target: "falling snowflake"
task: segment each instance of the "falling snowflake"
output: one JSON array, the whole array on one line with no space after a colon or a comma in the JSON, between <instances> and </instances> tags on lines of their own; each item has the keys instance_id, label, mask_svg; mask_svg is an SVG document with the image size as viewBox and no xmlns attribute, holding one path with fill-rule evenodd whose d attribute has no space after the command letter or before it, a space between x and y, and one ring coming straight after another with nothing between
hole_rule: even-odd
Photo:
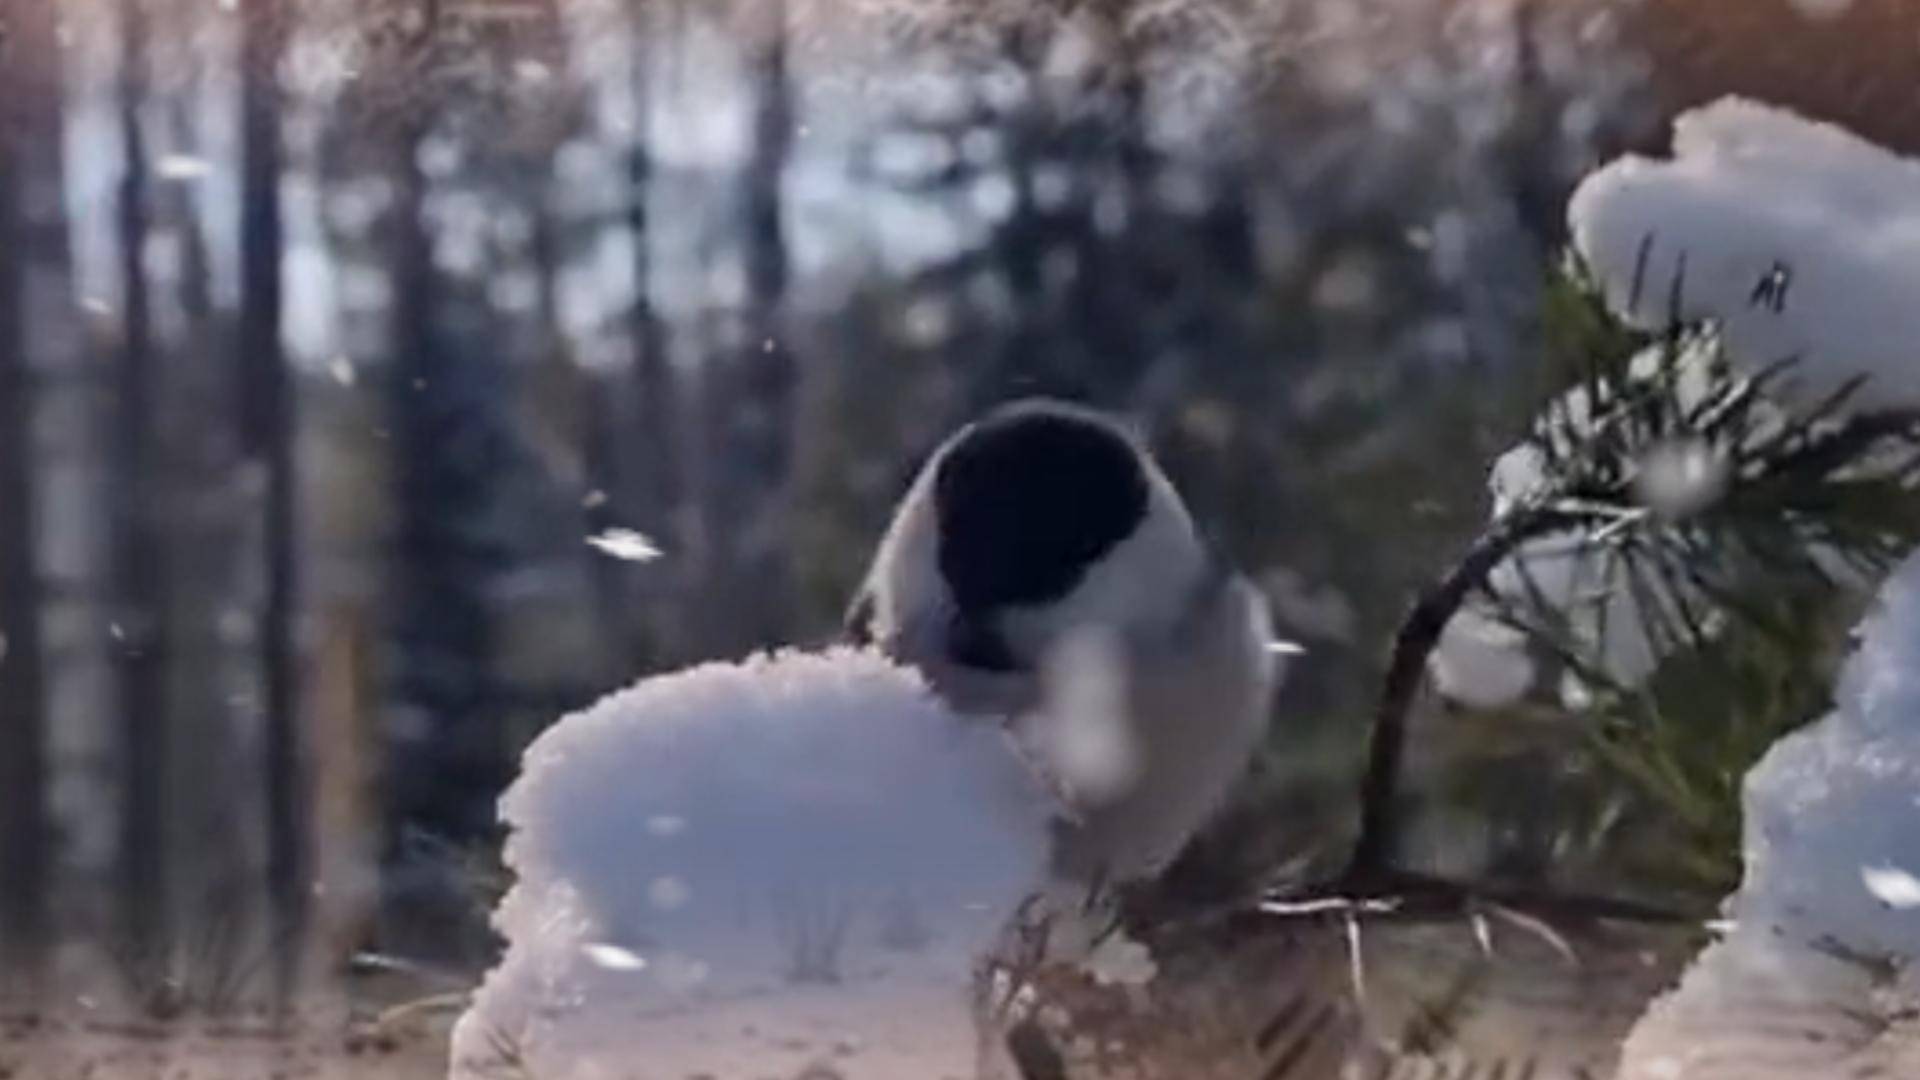
<instances>
[{"instance_id":1,"label":"falling snowflake","mask_svg":"<svg viewBox=\"0 0 1920 1080\"><path fill-rule=\"evenodd\" d=\"M609 557L634 562L649 562L661 557L662 551L648 536L635 530L626 528L610 528L587 538L587 543Z\"/></svg>"},{"instance_id":2,"label":"falling snowflake","mask_svg":"<svg viewBox=\"0 0 1920 1080\"><path fill-rule=\"evenodd\" d=\"M619 971L643 971L647 966L646 960L641 956L628 949L616 945L604 943L591 943L581 946L581 952L591 962L597 966L608 970Z\"/></svg>"},{"instance_id":3,"label":"falling snowflake","mask_svg":"<svg viewBox=\"0 0 1920 1080\"><path fill-rule=\"evenodd\" d=\"M1664 442L1650 449L1638 463L1639 469L1633 480L1633 489L1639 501L1664 518L1677 520L1692 515L1713 505L1725 492L1730 478L1731 464L1726 454L1703 440L1692 439Z\"/></svg>"},{"instance_id":4,"label":"falling snowflake","mask_svg":"<svg viewBox=\"0 0 1920 1080\"><path fill-rule=\"evenodd\" d=\"M170 154L162 157L155 163L155 172L161 179L173 181L188 181L203 178L211 172L211 167L205 159L184 154Z\"/></svg>"},{"instance_id":5,"label":"falling snowflake","mask_svg":"<svg viewBox=\"0 0 1920 1080\"><path fill-rule=\"evenodd\" d=\"M1876 866L1863 866L1860 871L1862 880L1868 891L1882 902L1893 908L1904 909L1920 907L1920 880L1906 870L1890 865Z\"/></svg>"},{"instance_id":6,"label":"falling snowflake","mask_svg":"<svg viewBox=\"0 0 1920 1080\"><path fill-rule=\"evenodd\" d=\"M673 911L684 907L692 898L692 890L683 879L671 875L656 877L648 886L648 901L658 911Z\"/></svg>"}]
</instances>

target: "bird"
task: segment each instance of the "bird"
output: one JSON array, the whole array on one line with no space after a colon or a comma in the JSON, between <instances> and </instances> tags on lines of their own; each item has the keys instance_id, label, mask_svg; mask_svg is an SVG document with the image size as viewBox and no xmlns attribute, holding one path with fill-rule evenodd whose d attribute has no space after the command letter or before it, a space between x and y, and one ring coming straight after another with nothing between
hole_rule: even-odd
<instances>
[{"instance_id":1,"label":"bird","mask_svg":"<svg viewBox=\"0 0 1920 1080\"><path fill-rule=\"evenodd\" d=\"M1280 669L1265 598L1204 539L1185 503L1141 439L1118 418L1055 398L1027 398L1000 405L958 430L931 455L902 499L847 613L845 635L917 670L956 713L1000 723L1057 801L1048 869L1055 880L1096 892L1158 876L1222 802L1249 762L1265 728Z\"/></svg>"}]
</instances>

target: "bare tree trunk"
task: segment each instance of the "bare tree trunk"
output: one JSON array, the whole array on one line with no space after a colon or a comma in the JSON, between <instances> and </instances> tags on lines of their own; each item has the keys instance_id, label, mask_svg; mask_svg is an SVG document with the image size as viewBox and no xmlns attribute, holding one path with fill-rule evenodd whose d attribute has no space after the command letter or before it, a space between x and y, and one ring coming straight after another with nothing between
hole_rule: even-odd
<instances>
[{"instance_id":1,"label":"bare tree trunk","mask_svg":"<svg viewBox=\"0 0 1920 1080\"><path fill-rule=\"evenodd\" d=\"M788 79L785 4L777 1L766 5L764 38L749 68L756 98L753 150L746 167L747 292L749 343L743 367L751 405L770 410L748 447L772 475L782 475L787 465L794 361L781 334L780 317L789 279L789 257L782 221L782 182L790 153L794 120L791 89Z\"/></svg>"},{"instance_id":2,"label":"bare tree trunk","mask_svg":"<svg viewBox=\"0 0 1920 1080\"><path fill-rule=\"evenodd\" d=\"M298 710L299 660L295 629L297 615L295 417L282 337L282 219L278 187L282 170L278 68L291 11L279 0L251 0L243 10L241 55L242 207L241 230L242 283L239 346L248 455L265 464L264 527L265 593L259 642L264 714L264 803L267 814L267 880L277 1005L286 1006L295 988L307 919L307 787Z\"/></svg>"},{"instance_id":3,"label":"bare tree trunk","mask_svg":"<svg viewBox=\"0 0 1920 1080\"><path fill-rule=\"evenodd\" d=\"M1043 269L1048 243L1048 225L1035 192L1035 175L1046 148L1037 144L1033 134L1013 125L1008 134L1004 171L1011 187L1012 203L1003 224L993 234L990 254L1012 297L1010 324L993 354L985 363L962 364L974 369L965 373L970 413L997 402L1022 373L1039 368L1035 361L1045 353L1047 290ZM1017 71L1032 79L1039 66L1038 45L1032 32L1016 30L1005 41L1002 49ZM1061 387L1046 384L1043 389L1057 392Z\"/></svg>"},{"instance_id":4,"label":"bare tree trunk","mask_svg":"<svg viewBox=\"0 0 1920 1080\"><path fill-rule=\"evenodd\" d=\"M708 424L715 496L703 502L707 515L702 531L712 549L705 606L727 621L710 626L703 649L730 652L776 643L791 633L792 587L782 538L792 460L792 433L796 379L794 358L783 335L781 317L789 277L789 255L783 229L781 187L792 141L792 94L788 82L785 4L772 0L762 8L747 72L756 98L753 146L744 171L745 341L715 380L711 371L703 382L703 420Z\"/></svg>"},{"instance_id":5,"label":"bare tree trunk","mask_svg":"<svg viewBox=\"0 0 1920 1080\"><path fill-rule=\"evenodd\" d=\"M381 824L378 785L379 759L383 740L378 721L380 714L371 659L378 639L365 604L350 600L330 604L319 617L322 628L309 675L311 706L306 724L311 797L310 812L314 821L312 859L316 877L333 886L315 897L309 920L310 955L319 969L338 969L373 939L378 897L364 885L377 862Z\"/></svg>"},{"instance_id":6,"label":"bare tree trunk","mask_svg":"<svg viewBox=\"0 0 1920 1080\"><path fill-rule=\"evenodd\" d=\"M160 987L159 1006L188 1002L212 1012L230 1010L247 988L258 889L255 793L230 781L256 772L241 755L229 678L235 649L218 631L222 611L230 607L247 569L238 557L253 538L242 515L253 500L232 480L242 463L236 393L226 368L194 360L218 357L232 348L226 320L216 307L198 183L155 179L151 231L179 244L179 265L153 281L156 308L177 304L183 335L160 346L181 364L165 364L155 428L168 447L168 527L169 701L169 868L176 896L179 987ZM150 118L165 125L167 144L180 154L203 152L196 121L202 84L197 77L157 90ZM197 32L201 11L165 0L152 11L155 24L170 27L176 48Z\"/></svg>"},{"instance_id":7,"label":"bare tree trunk","mask_svg":"<svg viewBox=\"0 0 1920 1080\"><path fill-rule=\"evenodd\" d=\"M423 217L430 182L419 165L417 151L429 123L424 118L408 117L406 130L396 134L391 156L396 199L391 211L389 280L393 283L388 327L391 352L387 409L393 433L390 470L396 520L387 576L388 663L387 694L406 707L418 710L428 724L441 719L430 712L446 697L446 683L468 650L443 646L432 612L437 591L432 572L436 545L421 505L434 494L425 434L414 430L427 425L408 395L418 371L433 371L428 359L436 344L433 321L437 314L439 286L432 262L432 240ZM424 876L410 847L416 834L437 820L439 751L429 754L392 739L382 775L386 825L382 864L382 938L393 946L422 951L420 879Z\"/></svg>"},{"instance_id":8,"label":"bare tree trunk","mask_svg":"<svg viewBox=\"0 0 1920 1080\"><path fill-rule=\"evenodd\" d=\"M386 927L410 951L466 960L484 936L456 871L458 855L490 840L495 798L512 772L493 662L495 643L487 590L506 552L495 517L495 490L483 460L499 451L494 439L502 407L491 374L481 369L495 358L460 349L453 309L460 299L433 262L434 231L425 213L433 183L415 153L430 128L424 113L409 120L394 143L397 196L391 209L392 353L388 390L395 517L387 594L391 621L389 694L419 724L419 734L393 739L387 775Z\"/></svg>"},{"instance_id":9,"label":"bare tree trunk","mask_svg":"<svg viewBox=\"0 0 1920 1080\"><path fill-rule=\"evenodd\" d=\"M31 222L24 206L28 185L23 164L57 149L40 141L41 127L30 122L29 114L59 111L58 82L46 72L48 32L51 7L32 0L0 0L0 25L10 29L9 40L0 41L0 745L7 749L0 757L0 969L30 987L41 970L48 927L49 830L46 806L47 745L40 586L35 555L36 518L35 463L31 436L32 400L26 266Z\"/></svg>"},{"instance_id":10,"label":"bare tree trunk","mask_svg":"<svg viewBox=\"0 0 1920 1080\"><path fill-rule=\"evenodd\" d=\"M635 294L630 315L634 408L629 420L632 440L614 440L632 447L620 464L630 470L630 481L622 492L641 528L665 535L671 531L680 497L674 380L661 323L651 299L651 228L648 201L653 185L653 166L648 140L649 80L652 75L649 6L636 4L631 47L633 69L631 95L635 116L635 139L628 156L628 224L635 250ZM628 627L623 660L633 665L645 661L641 629L654 610L643 602L637 614L642 625Z\"/></svg>"},{"instance_id":11,"label":"bare tree trunk","mask_svg":"<svg viewBox=\"0 0 1920 1080\"><path fill-rule=\"evenodd\" d=\"M181 309L189 327L187 349L194 353L210 350L216 338L214 303L211 286L212 268L204 230L200 227L196 203L189 185L175 184L167 186L160 215L179 230L181 238L181 263L176 288ZM167 107L170 143L177 147L194 147L200 142L193 128L195 103L190 90L174 96Z\"/></svg>"},{"instance_id":12,"label":"bare tree trunk","mask_svg":"<svg viewBox=\"0 0 1920 1080\"><path fill-rule=\"evenodd\" d=\"M119 196L118 217L124 311L121 342L114 378L117 411L112 464L113 579L117 610L115 654L120 689L122 798L119 858L123 947L137 975L157 972L167 959L171 903L166 879L167 659L164 564L166 547L159 520L160 496L154 430L154 358L150 294L141 259L149 231L150 182L140 112L147 98L145 43L149 26L142 0L122 0L121 12L120 120L125 169Z\"/></svg>"}]
</instances>

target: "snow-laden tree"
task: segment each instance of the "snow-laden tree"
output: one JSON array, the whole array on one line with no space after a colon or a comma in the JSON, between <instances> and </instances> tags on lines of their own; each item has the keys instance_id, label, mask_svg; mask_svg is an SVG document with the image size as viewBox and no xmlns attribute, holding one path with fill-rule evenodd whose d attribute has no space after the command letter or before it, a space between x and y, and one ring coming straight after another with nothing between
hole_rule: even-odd
<instances>
[{"instance_id":1,"label":"snow-laden tree","mask_svg":"<svg viewBox=\"0 0 1920 1080\"><path fill-rule=\"evenodd\" d=\"M1486 531L1422 598L1402 629L1381 706L1359 863L1377 870L1391 857L1396 765L1404 719L1427 673L1449 699L1487 709L1543 698L1590 728L1594 750L1694 832L1711 886L1736 867L1737 778L1769 743L1819 710L1838 631L1872 585L1920 538L1920 507L1911 494L1920 450L1920 412L1911 386L1912 290L1919 167L1836 129L1732 98L1680 118L1671 161L1626 157L1592 174L1575 194L1568 213L1575 247L1548 302L1549 362L1564 368L1568 387L1544 405L1529 432L1490 469L1493 511ZM1720 687L1707 719L1694 690Z\"/></svg>"}]
</instances>

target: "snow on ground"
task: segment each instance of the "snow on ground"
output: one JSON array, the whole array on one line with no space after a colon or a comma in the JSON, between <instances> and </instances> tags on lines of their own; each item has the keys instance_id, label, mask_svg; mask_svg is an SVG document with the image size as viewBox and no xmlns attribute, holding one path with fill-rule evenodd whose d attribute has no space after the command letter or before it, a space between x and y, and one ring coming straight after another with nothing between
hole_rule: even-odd
<instances>
[{"instance_id":1,"label":"snow on ground","mask_svg":"<svg viewBox=\"0 0 1920 1080\"><path fill-rule=\"evenodd\" d=\"M1746 875L1730 906L1735 929L1698 959L1675 991L1655 1004L1627 1041L1620 1080L1839 1080L1843 1077L1920 1075L1920 860L1920 562L1920 555L1902 565L1882 593L1880 608L1864 623L1862 644L1843 670L1832 714L1778 742L1745 779Z\"/></svg>"},{"instance_id":2,"label":"snow on ground","mask_svg":"<svg viewBox=\"0 0 1920 1080\"><path fill-rule=\"evenodd\" d=\"M870 652L841 649L822 653L787 652L648 679L556 724L532 744L501 809L512 830L505 856L518 881L494 916L508 948L454 1032L452 1075L477 1079L514 1065L543 1079L791 1077L816 1064L847 1080L972 1074L973 1026L967 1001L972 965L1017 903L1040 882L1046 851L1046 805L996 725L957 718L931 696L918 676Z\"/></svg>"},{"instance_id":3,"label":"snow on ground","mask_svg":"<svg viewBox=\"0 0 1920 1080\"><path fill-rule=\"evenodd\" d=\"M0 999L0 1076L13 1080L261 1080L272 1077L306 1080L422 1080L445 1073L445 1020L416 1009L385 1024L356 1008L349 1014L331 987L280 1024L248 1010L217 1017L194 1014L163 1022L141 1013L84 997L79 1001L39 1003L30 1009L20 1002Z\"/></svg>"},{"instance_id":4,"label":"snow on ground","mask_svg":"<svg viewBox=\"0 0 1920 1080\"><path fill-rule=\"evenodd\" d=\"M1675 123L1672 157L1661 161L1630 154L1589 175L1573 195L1568 214L1575 248L1592 269L1614 311L1642 329L1663 329L1672 316L1715 324L1731 362L1752 372L1797 357L1780 386L1787 405L1815 403L1864 375L1852 404L1863 408L1901 406L1920 399L1920 230L1920 162L1902 158L1838 128L1749 100L1728 98L1682 115ZM1564 538L1550 538L1522 549L1539 594L1568 616L1573 639L1593 648L1613 678L1632 685L1659 661L1641 632L1635 599L1611 582L1599 559ZM1484 707L1510 703L1532 686L1535 675L1520 638L1470 611L1449 626L1434 660L1435 683L1451 698ZM1701 448L1677 447L1665 483L1640 492L1651 506L1696 508L1723 483L1710 462L1686 459ZM1500 458L1491 475L1496 517L1540 477L1536 451L1523 445ZM1527 588L1513 559L1496 569L1491 584L1504 597L1525 597ZM1582 408L1578 388L1557 406L1578 415Z\"/></svg>"}]
</instances>

